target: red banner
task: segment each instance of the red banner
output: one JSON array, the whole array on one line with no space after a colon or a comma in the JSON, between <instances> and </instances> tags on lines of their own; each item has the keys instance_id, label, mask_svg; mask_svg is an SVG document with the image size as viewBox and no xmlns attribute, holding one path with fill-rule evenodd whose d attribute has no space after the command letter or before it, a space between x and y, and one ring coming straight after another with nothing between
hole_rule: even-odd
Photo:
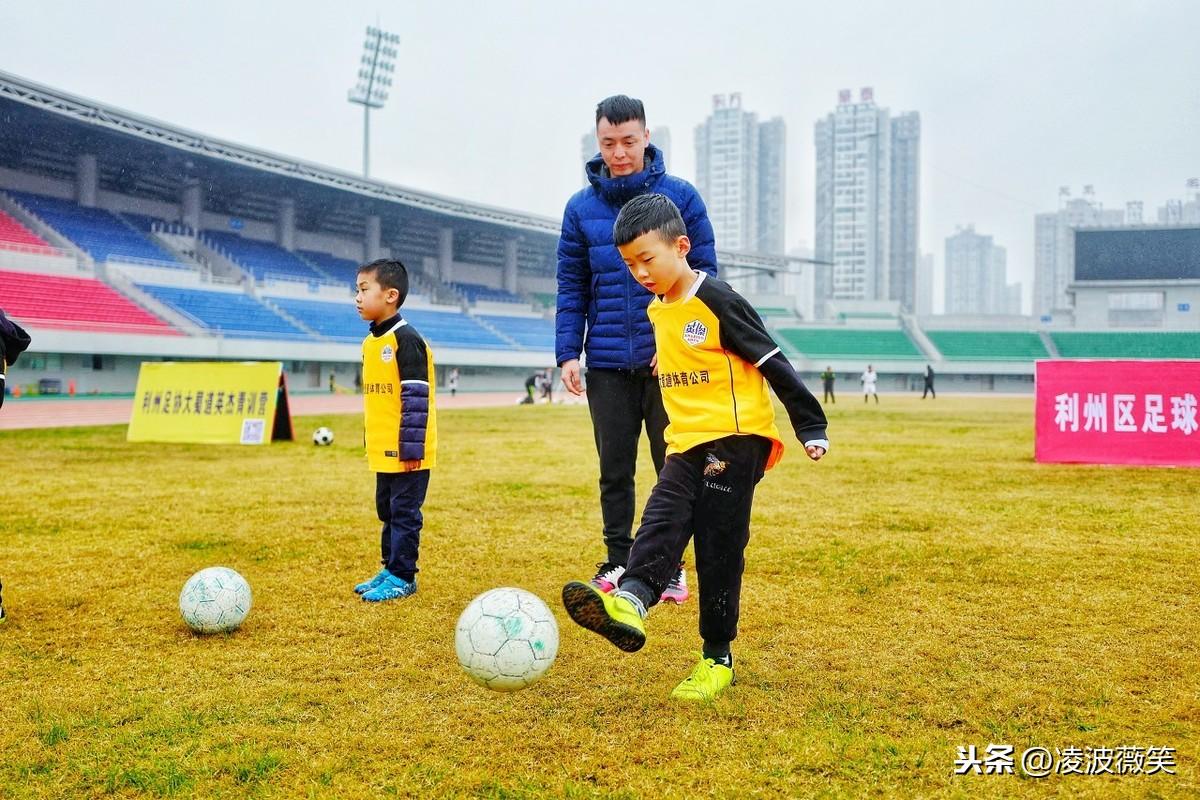
<instances>
[{"instance_id":1,"label":"red banner","mask_svg":"<svg viewBox=\"0 0 1200 800\"><path fill-rule=\"evenodd\" d=\"M1036 365L1036 432L1035 455L1037 462L1200 466L1200 421L1196 403L1200 392L1200 361L1056 361L1039 361Z\"/></svg>"}]
</instances>

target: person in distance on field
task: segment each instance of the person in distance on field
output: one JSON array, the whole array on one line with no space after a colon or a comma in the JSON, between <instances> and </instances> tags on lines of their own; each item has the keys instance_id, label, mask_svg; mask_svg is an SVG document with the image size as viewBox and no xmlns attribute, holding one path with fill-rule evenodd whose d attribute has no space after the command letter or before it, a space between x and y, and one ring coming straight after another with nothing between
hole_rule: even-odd
<instances>
[{"instance_id":1,"label":"person in distance on field","mask_svg":"<svg viewBox=\"0 0 1200 800\"><path fill-rule=\"evenodd\" d=\"M859 378L862 384L864 393L864 403L868 402L870 397L874 396L877 405L878 404L877 381L878 375L873 369L873 365L869 365Z\"/></svg>"},{"instance_id":2,"label":"person in distance on field","mask_svg":"<svg viewBox=\"0 0 1200 800\"><path fill-rule=\"evenodd\" d=\"M626 567L612 595L583 580L570 582L563 589L563 602L572 620L630 653L642 648L646 637L644 619L671 579L689 538L694 538L703 654L691 674L673 690L672 698L709 701L733 682L731 644L737 634L741 585L754 489L766 470L776 465L784 450L766 383L771 383L809 457L816 462L828 451L826 414L781 352L750 304L725 283L691 267L686 259L690 245L679 209L665 195L651 194L630 199L617 217L613 238L630 273L655 296L648 308L658 357L658 378L668 419L666 460L642 516Z\"/></svg>"},{"instance_id":3,"label":"person in distance on field","mask_svg":"<svg viewBox=\"0 0 1200 800\"><path fill-rule=\"evenodd\" d=\"M926 371L924 375L924 390L922 395L922 399L925 399L928 394L932 394L934 400L936 397L936 393L934 389L934 379L935 375L931 365L927 365Z\"/></svg>"},{"instance_id":4,"label":"person in distance on field","mask_svg":"<svg viewBox=\"0 0 1200 800\"><path fill-rule=\"evenodd\" d=\"M836 373L832 371L832 367L827 365L826 370L818 375L822 381L824 393L823 400L824 403L836 402L834 390L834 386L836 378Z\"/></svg>"},{"instance_id":5,"label":"person in distance on field","mask_svg":"<svg viewBox=\"0 0 1200 800\"><path fill-rule=\"evenodd\" d=\"M364 601L375 602L406 598L415 593L418 553L422 523L422 510L436 453L435 370L431 350L418 332L398 313L408 294L408 273L402 261L384 258L363 265L358 272L356 302L359 315L370 324L370 332L362 345L365 437L369 467L376 472L376 510L382 525L380 544L383 568L372 578L353 587Z\"/></svg>"}]
</instances>

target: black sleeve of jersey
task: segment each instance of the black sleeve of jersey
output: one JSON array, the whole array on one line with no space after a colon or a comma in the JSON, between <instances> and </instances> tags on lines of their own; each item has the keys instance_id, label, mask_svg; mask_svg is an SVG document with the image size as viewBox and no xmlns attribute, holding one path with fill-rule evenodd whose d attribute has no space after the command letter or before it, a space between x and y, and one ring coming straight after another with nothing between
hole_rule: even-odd
<instances>
[{"instance_id":1,"label":"black sleeve of jersey","mask_svg":"<svg viewBox=\"0 0 1200 800\"><path fill-rule=\"evenodd\" d=\"M713 291L705 299L720 321L721 346L757 367L785 407L799 440L803 442L826 438L827 420L819 403L808 389L768 332L760 317L747 300L732 290L716 282Z\"/></svg>"},{"instance_id":2,"label":"black sleeve of jersey","mask_svg":"<svg viewBox=\"0 0 1200 800\"><path fill-rule=\"evenodd\" d=\"M798 439L803 443L818 439L827 439L827 419L818 401L805 385L786 357L778 351L760 365L759 369L785 407Z\"/></svg>"},{"instance_id":3,"label":"black sleeve of jersey","mask_svg":"<svg viewBox=\"0 0 1200 800\"><path fill-rule=\"evenodd\" d=\"M399 451L401 460L419 460L425 458L425 446L430 406L431 388L429 382L428 356L425 342L417 335L412 334L404 335L403 328L397 338L397 350L396 359L400 382L401 413Z\"/></svg>"},{"instance_id":4,"label":"black sleeve of jersey","mask_svg":"<svg viewBox=\"0 0 1200 800\"><path fill-rule=\"evenodd\" d=\"M711 298L720 302L707 304L719 319L721 346L757 367L766 358L780 350L768 332L759 315L744 298L729 289Z\"/></svg>"}]
</instances>

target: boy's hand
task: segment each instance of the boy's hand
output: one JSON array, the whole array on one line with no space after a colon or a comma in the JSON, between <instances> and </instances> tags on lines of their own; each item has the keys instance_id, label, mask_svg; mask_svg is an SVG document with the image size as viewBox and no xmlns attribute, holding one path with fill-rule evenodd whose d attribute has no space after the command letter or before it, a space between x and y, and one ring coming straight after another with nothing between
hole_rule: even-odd
<instances>
[{"instance_id":1,"label":"boy's hand","mask_svg":"<svg viewBox=\"0 0 1200 800\"><path fill-rule=\"evenodd\" d=\"M412 460L405 460L400 463L404 472L416 471L420 467L421 461L417 458Z\"/></svg>"},{"instance_id":2,"label":"boy's hand","mask_svg":"<svg viewBox=\"0 0 1200 800\"><path fill-rule=\"evenodd\" d=\"M653 376L657 377L659 373L658 372L658 362L657 353L655 353L650 362L650 368Z\"/></svg>"},{"instance_id":3,"label":"boy's hand","mask_svg":"<svg viewBox=\"0 0 1200 800\"><path fill-rule=\"evenodd\" d=\"M807 445L805 448L807 454L812 461L819 461L824 456L826 452L825 448L815 445Z\"/></svg>"}]
</instances>

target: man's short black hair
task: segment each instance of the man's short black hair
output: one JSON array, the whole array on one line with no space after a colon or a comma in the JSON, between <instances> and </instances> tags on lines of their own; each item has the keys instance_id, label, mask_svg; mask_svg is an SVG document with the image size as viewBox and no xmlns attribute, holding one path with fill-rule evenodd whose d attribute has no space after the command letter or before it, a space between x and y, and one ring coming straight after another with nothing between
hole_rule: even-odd
<instances>
[{"instance_id":1,"label":"man's short black hair","mask_svg":"<svg viewBox=\"0 0 1200 800\"><path fill-rule=\"evenodd\" d=\"M635 197L627 202L619 213L615 222L613 232L614 244L619 247L628 243L647 233L656 232L667 242L674 242L678 237L687 235L687 230L679 210L671 199L662 194L652 193Z\"/></svg>"},{"instance_id":2,"label":"man's short black hair","mask_svg":"<svg viewBox=\"0 0 1200 800\"><path fill-rule=\"evenodd\" d=\"M616 125L632 120L639 120L644 128L646 124L646 116L642 101L623 95L615 95L604 99L596 106L596 121L597 127L601 119L607 119L611 124Z\"/></svg>"},{"instance_id":3,"label":"man's short black hair","mask_svg":"<svg viewBox=\"0 0 1200 800\"><path fill-rule=\"evenodd\" d=\"M409 279L406 267L399 259L391 258L380 258L361 266L358 271L358 275L367 274L373 274L377 283L385 289L396 289L399 294L398 305L403 305L409 291Z\"/></svg>"}]
</instances>

